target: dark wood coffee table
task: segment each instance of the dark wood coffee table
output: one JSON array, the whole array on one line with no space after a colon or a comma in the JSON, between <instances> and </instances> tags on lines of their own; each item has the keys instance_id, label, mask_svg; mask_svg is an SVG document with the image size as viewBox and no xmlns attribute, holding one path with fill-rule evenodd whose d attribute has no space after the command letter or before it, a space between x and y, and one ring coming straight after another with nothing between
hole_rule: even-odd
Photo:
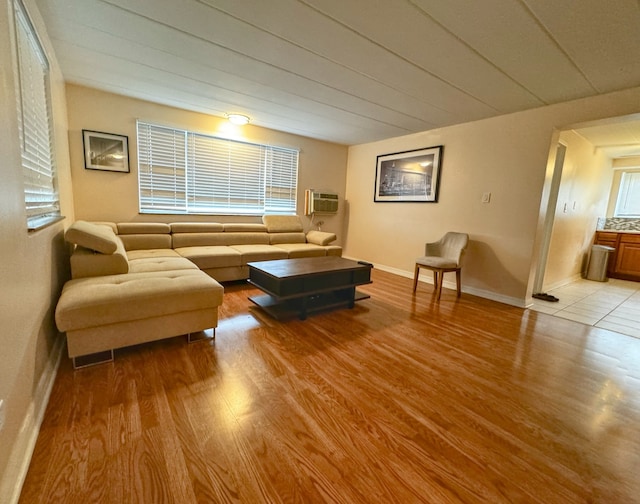
<instances>
[{"instance_id":1,"label":"dark wood coffee table","mask_svg":"<svg viewBox=\"0 0 640 504\"><path fill-rule=\"evenodd\" d=\"M249 269L249 283L264 291L264 295L248 297L251 301L275 318L284 319L297 316L304 321L308 313L337 307L353 307L356 301L371 297L356 291L356 286L370 283L371 264L354 261L335 256L264 261L248 263Z\"/></svg>"}]
</instances>

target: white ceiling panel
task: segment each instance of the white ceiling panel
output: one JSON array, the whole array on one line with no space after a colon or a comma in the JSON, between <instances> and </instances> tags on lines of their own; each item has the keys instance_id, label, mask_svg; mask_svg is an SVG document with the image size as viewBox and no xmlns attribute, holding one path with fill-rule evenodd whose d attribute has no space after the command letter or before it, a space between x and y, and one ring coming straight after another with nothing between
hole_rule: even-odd
<instances>
[{"instance_id":1,"label":"white ceiling panel","mask_svg":"<svg viewBox=\"0 0 640 504\"><path fill-rule=\"evenodd\" d=\"M412 64L444 81L455 86L464 92L503 113L542 105L541 101L490 62L481 57L454 34L445 29L422 11L409 2L403 1L375 2L375 15L362 15L373 6L369 0L301 0L307 3L313 5L327 15L348 26L367 39L402 57L408 64Z\"/></svg>"},{"instance_id":2,"label":"white ceiling panel","mask_svg":"<svg viewBox=\"0 0 640 504\"><path fill-rule=\"evenodd\" d=\"M263 123L272 120L269 116L282 121L285 117L299 135L302 130L313 131L312 123L316 122L325 128L339 122L343 131L361 130L366 136L373 122L359 115L326 106L322 108L314 105L314 114L305 113L303 104L294 102L279 104L272 100L269 104L268 115L263 108L264 102L244 92L221 87L205 78L201 79L195 71L187 78L175 72L168 72L154 67L137 64L109 55L102 54L99 59L95 59L95 54L63 43L64 55L61 61L68 65L75 71L86 76L77 83L95 87L87 81L95 82L93 77L97 72L106 71L101 81L105 84L105 90L130 96L143 97L151 102L155 93L166 93L169 98L167 104L192 110L198 110L194 105L194 101L204 104L209 103L205 112L223 117L226 111L246 113L258 118L264 117ZM386 125L391 136L406 133L404 129ZM217 96L215 101L209 99L210 96ZM140 93L133 94L133 90L140 90Z\"/></svg>"},{"instance_id":3,"label":"white ceiling panel","mask_svg":"<svg viewBox=\"0 0 640 504\"><path fill-rule=\"evenodd\" d=\"M534 14L562 48L601 93L638 85L640 81L640 4L637 0L556 0L551 2L547 0L524 0Z\"/></svg>"},{"instance_id":4,"label":"white ceiling panel","mask_svg":"<svg viewBox=\"0 0 640 504\"><path fill-rule=\"evenodd\" d=\"M440 0L411 0L419 7L449 31L461 37L464 42L486 60L491 62L539 99L547 104L593 94L595 89L561 48L530 12L523 2L499 0L448 0L444 3Z\"/></svg>"},{"instance_id":5,"label":"white ceiling panel","mask_svg":"<svg viewBox=\"0 0 640 504\"><path fill-rule=\"evenodd\" d=\"M103 30L99 21L89 20L87 24L79 25L68 19L51 31L57 40L72 45L76 44L80 36L89 45L82 48L101 52L108 46L109 53L130 61L175 72L181 75L189 75L191 67L195 75L208 69L218 75L210 75L210 81L223 88L226 80L233 89L256 88L249 90L256 96L268 97L273 101L278 96L286 102L289 95L298 96L300 88L306 90L312 101L348 110L359 103L356 112L371 116L372 120L394 124L411 132L416 128L427 129L446 121L453 121L454 115L380 84L367 82L364 76L355 75L354 79L366 87L357 93L347 93L340 90L257 61L251 58L234 55L221 47L209 44L182 32L164 27L145 19L139 21L135 30L130 30L125 19L114 20L115 27L109 34ZM390 108L382 106L391 94L397 107ZM152 46L146 44L149 37L158 41Z\"/></svg>"},{"instance_id":6,"label":"white ceiling panel","mask_svg":"<svg viewBox=\"0 0 640 504\"><path fill-rule=\"evenodd\" d=\"M239 111L251 116L253 124L343 144L363 143L640 85L640 4L635 0L558 0L551 2L532 0L311 0L37 0L64 75L68 81L155 102L216 115Z\"/></svg>"}]
</instances>

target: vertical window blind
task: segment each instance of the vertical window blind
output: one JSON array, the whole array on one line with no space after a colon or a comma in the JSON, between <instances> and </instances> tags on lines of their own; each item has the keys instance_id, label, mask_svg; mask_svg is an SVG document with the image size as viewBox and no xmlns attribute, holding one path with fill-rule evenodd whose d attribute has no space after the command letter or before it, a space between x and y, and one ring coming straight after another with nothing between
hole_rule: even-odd
<instances>
[{"instance_id":1,"label":"vertical window blind","mask_svg":"<svg viewBox=\"0 0 640 504\"><path fill-rule=\"evenodd\" d=\"M137 122L138 150L139 196L141 213L231 214L236 215L275 213L290 214L296 211L298 156L297 150L225 139L179 129Z\"/></svg>"},{"instance_id":2,"label":"vertical window blind","mask_svg":"<svg viewBox=\"0 0 640 504\"><path fill-rule=\"evenodd\" d=\"M640 217L640 171L626 172L622 174L620 186L616 203L615 213L615 217L620 217L635 218Z\"/></svg>"},{"instance_id":3,"label":"vertical window blind","mask_svg":"<svg viewBox=\"0 0 640 504\"><path fill-rule=\"evenodd\" d=\"M18 118L21 147L25 203L28 230L36 230L59 218L60 210L53 151L50 96L49 89L49 65L34 29L21 2L14 0L17 73L18 78L17 93Z\"/></svg>"}]
</instances>

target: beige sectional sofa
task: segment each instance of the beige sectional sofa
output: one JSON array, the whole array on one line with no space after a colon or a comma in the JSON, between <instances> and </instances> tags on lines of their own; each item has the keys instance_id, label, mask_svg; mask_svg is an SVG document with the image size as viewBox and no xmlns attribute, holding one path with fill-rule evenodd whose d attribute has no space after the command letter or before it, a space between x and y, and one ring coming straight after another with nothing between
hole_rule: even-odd
<instances>
[{"instance_id":1,"label":"beige sectional sofa","mask_svg":"<svg viewBox=\"0 0 640 504\"><path fill-rule=\"evenodd\" d=\"M317 231L304 232L299 216L263 216L263 223L122 223L77 221L65 232L65 240L72 244L71 267L72 279L65 285L56 309L56 322L59 330L67 334L68 352L77 367L84 364L84 357L107 353L107 359L113 359L113 349L217 327L218 307L222 304L223 288L219 282L246 279L249 274L248 263L257 261L342 254L342 247L330 244L337 238L334 234Z\"/></svg>"}]
</instances>

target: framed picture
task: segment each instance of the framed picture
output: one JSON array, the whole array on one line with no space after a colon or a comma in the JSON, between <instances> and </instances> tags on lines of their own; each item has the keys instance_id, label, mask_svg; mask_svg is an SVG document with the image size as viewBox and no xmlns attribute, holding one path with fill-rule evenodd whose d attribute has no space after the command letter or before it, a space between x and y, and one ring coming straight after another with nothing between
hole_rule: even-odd
<instances>
[{"instance_id":1,"label":"framed picture","mask_svg":"<svg viewBox=\"0 0 640 504\"><path fill-rule=\"evenodd\" d=\"M128 137L120 135L87 130L83 130L83 139L85 163L85 169L121 172L129 172Z\"/></svg>"},{"instance_id":2,"label":"framed picture","mask_svg":"<svg viewBox=\"0 0 640 504\"><path fill-rule=\"evenodd\" d=\"M375 188L374 202L437 202L443 146L432 147L377 156Z\"/></svg>"}]
</instances>

